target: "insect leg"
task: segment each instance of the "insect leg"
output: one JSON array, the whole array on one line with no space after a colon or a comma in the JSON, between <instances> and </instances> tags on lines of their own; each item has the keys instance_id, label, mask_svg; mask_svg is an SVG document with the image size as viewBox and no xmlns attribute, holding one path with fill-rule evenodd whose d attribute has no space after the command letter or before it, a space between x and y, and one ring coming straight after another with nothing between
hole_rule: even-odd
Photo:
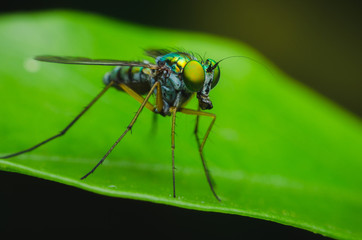
<instances>
[{"instance_id":1,"label":"insect leg","mask_svg":"<svg viewBox=\"0 0 362 240\"><path fill-rule=\"evenodd\" d=\"M163 108L163 101L161 85L158 85L156 95L156 108L158 113L162 112ZM157 114L154 114L153 116L152 123L152 127L151 134L154 135L157 130Z\"/></svg>"},{"instance_id":2,"label":"insect leg","mask_svg":"<svg viewBox=\"0 0 362 240\"><path fill-rule=\"evenodd\" d=\"M194 132L197 142L198 146L199 149L200 147L200 141L198 135L198 131L199 119L200 115L196 115L196 120ZM198 111L200 111L200 107L198 105Z\"/></svg>"},{"instance_id":3,"label":"insect leg","mask_svg":"<svg viewBox=\"0 0 362 240\"><path fill-rule=\"evenodd\" d=\"M14 153L9 155L3 156L0 157L0 159L5 159L13 157L24 153L29 152L49 142L54 139L59 137L65 134L74 124L96 101L112 86L113 82L110 82L91 102L74 118L72 122L71 122L59 133L43 141L32 147L19 152Z\"/></svg>"},{"instance_id":4,"label":"insect leg","mask_svg":"<svg viewBox=\"0 0 362 240\"><path fill-rule=\"evenodd\" d=\"M157 87L156 100L156 107L154 107L151 103L147 102L145 106L145 107L154 112L156 108L158 112L161 112L163 108L163 102L162 95L161 84L157 84L156 87ZM123 83L119 83L119 85L124 91L130 95L140 103L142 104L144 100L144 98L127 85Z\"/></svg>"},{"instance_id":5,"label":"insect leg","mask_svg":"<svg viewBox=\"0 0 362 240\"><path fill-rule=\"evenodd\" d=\"M175 145L175 127L176 115L177 109L173 107L174 108L170 108L170 112L172 113L172 122L171 137L171 141L172 159L172 168L173 186L173 195L174 199L176 197L175 184L175 161L174 157Z\"/></svg>"},{"instance_id":6,"label":"insect leg","mask_svg":"<svg viewBox=\"0 0 362 240\"><path fill-rule=\"evenodd\" d=\"M194 131L195 136L198 147L198 149L201 149L201 150L200 154L203 165L206 172L206 177L207 175L211 184L211 186L215 186L215 183L212 177L212 176L209 171L205 159L204 161L203 153L201 147L201 144L198 132L199 122L200 115L196 115L196 119ZM198 105L198 111L200 111L200 107ZM211 131L211 128L210 129ZM206 140L205 141L206 143Z\"/></svg>"},{"instance_id":7,"label":"insect leg","mask_svg":"<svg viewBox=\"0 0 362 240\"><path fill-rule=\"evenodd\" d=\"M145 98L144 98L136 92L131 88L125 84L123 83L119 83L119 85L123 90L140 103L141 103L142 105L145 100ZM155 108L152 104L147 101L146 102L145 107L150 110L154 112ZM159 84L158 84L156 85L161 85Z\"/></svg>"},{"instance_id":8,"label":"insect leg","mask_svg":"<svg viewBox=\"0 0 362 240\"><path fill-rule=\"evenodd\" d=\"M198 146L200 155L204 170L208 183L213 194L218 201L221 201L219 197L217 195L215 191L213 181L210 173L207 166L205 159L203 155L203 149L205 145L207 139L216 119L216 115L211 113L203 112L199 110L195 110L183 108L181 108L177 111L190 115L196 115L196 122L195 129L194 131ZM206 132L202 142L200 145L200 140L198 136L198 132L199 116L207 116L212 118L212 120Z\"/></svg>"},{"instance_id":9,"label":"insect leg","mask_svg":"<svg viewBox=\"0 0 362 240\"><path fill-rule=\"evenodd\" d=\"M158 112L161 112L163 109L163 102L162 91L161 86L159 83L157 86L156 101L156 108Z\"/></svg>"},{"instance_id":10,"label":"insect leg","mask_svg":"<svg viewBox=\"0 0 362 240\"><path fill-rule=\"evenodd\" d=\"M98 163L97 163L95 167L81 178L81 180L85 179L87 177L96 170L98 166L100 166L116 146L122 139L132 128L138 117L145 106L153 112L154 108L148 101L154 90L161 83L157 82L152 86L152 87L145 98L144 99L138 94L128 87L128 91L129 89L132 94L129 94L133 97L138 101L139 101L140 97L143 99L142 103L132 120L126 129L113 145L111 147Z\"/></svg>"}]
</instances>

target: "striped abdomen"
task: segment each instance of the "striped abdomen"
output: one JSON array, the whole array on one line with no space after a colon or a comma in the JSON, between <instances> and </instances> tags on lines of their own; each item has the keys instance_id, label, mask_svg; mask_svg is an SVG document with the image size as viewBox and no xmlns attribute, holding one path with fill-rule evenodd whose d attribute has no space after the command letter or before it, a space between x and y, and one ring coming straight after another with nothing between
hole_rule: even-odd
<instances>
[{"instance_id":1,"label":"striped abdomen","mask_svg":"<svg viewBox=\"0 0 362 240\"><path fill-rule=\"evenodd\" d=\"M124 83L139 94L141 95L145 94L149 92L151 87L151 70L147 68L141 67L123 66L119 66L114 68L111 72L106 73L102 81L107 85L112 81L116 83ZM114 85L117 89L122 90L122 89L116 85Z\"/></svg>"}]
</instances>

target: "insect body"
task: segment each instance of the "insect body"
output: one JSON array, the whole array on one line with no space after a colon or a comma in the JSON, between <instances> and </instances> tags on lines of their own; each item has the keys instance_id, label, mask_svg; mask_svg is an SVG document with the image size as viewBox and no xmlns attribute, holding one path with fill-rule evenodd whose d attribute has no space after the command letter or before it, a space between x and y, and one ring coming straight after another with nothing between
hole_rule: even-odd
<instances>
[{"instance_id":1,"label":"insect body","mask_svg":"<svg viewBox=\"0 0 362 240\"><path fill-rule=\"evenodd\" d=\"M44 144L52 140L65 134L74 123L112 86L127 93L141 103L141 105L127 128L111 147L94 168L80 179L84 179L94 172L99 165L103 162L121 140L133 126L141 112L145 107L155 113L163 116L167 116L171 115L172 119L171 135L173 186L173 196L176 197L175 184L175 163L174 159L175 143L175 124L177 112L196 116L195 135L204 169L207 180L211 190L216 199L220 200L215 191L213 185L203 154L203 148L213 125L216 119L216 115L202 111L213 108L209 95L210 90L216 86L219 80L220 76L219 62L209 59L205 61L196 57L192 54L184 52L173 52L166 50L149 50L145 53L154 58L157 64L152 64L148 62L136 62L112 60L99 60L75 57L39 56L34 59L41 61L69 64L98 65L105 65L116 66L113 70L104 76L103 81L106 86L84 109L78 116L59 133L30 148L16 153L1 157L2 159L13 157L31 151ZM213 118L202 141L201 142L198 133L199 116L207 116ZM199 102L199 106L198 110L184 108L188 101L195 93ZM154 105L149 102L150 95L156 95L156 101Z\"/></svg>"},{"instance_id":2,"label":"insect body","mask_svg":"<svg viewBox=\"0 0 362 240\"><path fill-rule=\"evenodd\" d=\"M118 89L123 89L117 84L121 83L126 85L141 95L148 93L157 80L161 84L162 102L163 108L156 111L162 115L171 115L170 107L174 107L179 108L185 104L194 93L200 91L198 96L202 109L211 109L212 105L208 95L210 88L215 86L219 80L220 72L219 67L215 66L217 69L215 77L211 76L208 83L205 82L205 72L210 64L214 65L217 63L212 60L207 60L207 63L203 65L195 57L190 54L181 52L171 53L163 55L155 56L157 64L159 68L155 70L147 67L123 66L116 67L112 72L106 74L104 78L104 82L106 85L113 81ZM161 52L156 52L154 51L149 54L161 54ZM155 90L155 94L157 97L157 90ZM187 65L186 69L183 68Z\"/></svg>"}]
</instances>

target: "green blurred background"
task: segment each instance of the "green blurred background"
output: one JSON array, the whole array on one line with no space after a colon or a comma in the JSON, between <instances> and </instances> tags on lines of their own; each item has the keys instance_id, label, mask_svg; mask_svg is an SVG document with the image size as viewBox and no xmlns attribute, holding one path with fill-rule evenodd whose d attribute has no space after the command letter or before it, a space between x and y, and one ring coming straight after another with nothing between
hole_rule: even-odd
<instances>
[{"instance_id":1,"label":"green blurred background","mask_svg":"<svg viewBox=\"0 0 362 240\"><path fill-rule=\"evenodd\" d=\"M1 14L23 11L34 11L58 8L93 12L121 20L150 26L210 33L243 41L258 50L285 72L358 116L362 116L361 99L362 61L361 2L352 0L340 1L313 0L299 1L253 1L249 0L197 1L186 0L182 1L103 1L35 0L20 2L5 2L0 9ZM10 173L0 173L0 197L8 207L3 211L0 226L4 230L13 230L19 228L29 228L33 231L42 231L50 229L63 229L94 230L94 228L123 231L142 235L139 229L144 229L144 233L165 235L165 228L177 235L186 237L190 234L195 237L245 237L262 238L269 237L288 238L299 236L306 238L322 238L309 232L265 221L213 213L206 213L128 200L117 199L101 196L42 180Z\"/></svg>"}]
</instances>

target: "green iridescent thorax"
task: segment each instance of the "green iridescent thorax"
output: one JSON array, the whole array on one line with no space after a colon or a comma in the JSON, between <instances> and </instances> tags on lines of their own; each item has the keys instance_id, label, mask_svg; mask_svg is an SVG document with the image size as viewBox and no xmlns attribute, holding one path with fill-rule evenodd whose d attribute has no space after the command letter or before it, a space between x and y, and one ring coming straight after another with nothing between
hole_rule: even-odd
<instances>
[{"instance_id":1,"label":"green iridescent thorax","mask_svg":"<svg viewBox=\"0 0 362 240\"><path fill-rule=\"evenodd\" d=\"M186 64L191 60L191 57L187 56L186 54L178 53L170 53L163 56L158 60L164 62L172 69L173 72L177 73L181 73Z\"/></svg>"}]
</instances>

